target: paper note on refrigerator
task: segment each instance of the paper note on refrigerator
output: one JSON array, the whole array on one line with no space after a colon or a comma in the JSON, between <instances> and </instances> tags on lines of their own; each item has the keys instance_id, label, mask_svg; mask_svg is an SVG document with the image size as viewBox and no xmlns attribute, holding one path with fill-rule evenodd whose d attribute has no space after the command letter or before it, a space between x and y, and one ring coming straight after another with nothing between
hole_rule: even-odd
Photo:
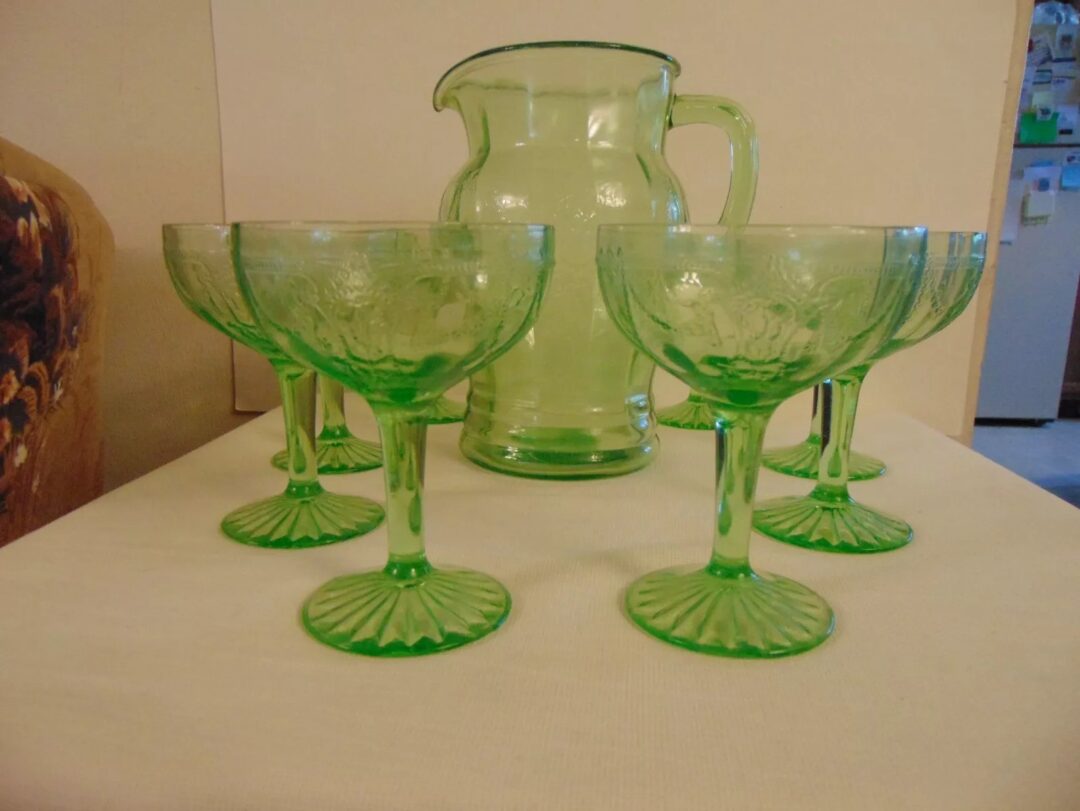
<instances>
[{"instance_id":1,"label":"paper note on refrigerator","mask_svg":"<svg viewBox=\"0 0 1080 811\"><path fill-rule=\"evenodd\" d=\"M1061 165L1048 161L1041 161L1026 167L1023 172L1023 179L1025 186L1025 190L1039 190L1040 180L1046 179L1046 190L1053 189L1058 186L1061 172Z\"/></svg>"}]
</instances>

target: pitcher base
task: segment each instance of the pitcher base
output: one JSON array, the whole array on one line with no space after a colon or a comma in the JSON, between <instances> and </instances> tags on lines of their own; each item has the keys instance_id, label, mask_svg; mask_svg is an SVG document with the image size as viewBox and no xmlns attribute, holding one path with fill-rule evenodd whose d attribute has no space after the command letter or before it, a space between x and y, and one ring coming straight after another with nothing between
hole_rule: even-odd
<instances>
[{"instance_id":1,"label":"pitcher base","mask_svg":"<svg viewBox=\"0 0 1080 811\"><path fill-rule=\"evenodd\" d=\"M618 476L633 472L647 466L656 455L660 441L654 436L644 443L627 448L609 450L565 451L509 446L485 442L463 432L460 442L460 448L464 456L477 465L496 472L523 477L534 478L571 480Z\"/></svg>"}]
</instances>

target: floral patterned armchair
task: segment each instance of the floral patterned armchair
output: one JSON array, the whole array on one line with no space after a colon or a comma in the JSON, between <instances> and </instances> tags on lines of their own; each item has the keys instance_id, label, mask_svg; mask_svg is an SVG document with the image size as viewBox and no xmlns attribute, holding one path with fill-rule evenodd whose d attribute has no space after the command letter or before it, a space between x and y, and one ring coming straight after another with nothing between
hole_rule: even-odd
<instances>
[{"instance_id":1,"label":"floral patterned armchair","mask_svg":"<svg viewBox=\"0 0 1080 811\"><path fill-rule=\"evenodd\" d=\"M103 488L103 440L101 411L103 284L113 259L113 239L108 226L84 190L52 166L0 138L0 546L100 495Z\"/></svg>"}]
</instances>

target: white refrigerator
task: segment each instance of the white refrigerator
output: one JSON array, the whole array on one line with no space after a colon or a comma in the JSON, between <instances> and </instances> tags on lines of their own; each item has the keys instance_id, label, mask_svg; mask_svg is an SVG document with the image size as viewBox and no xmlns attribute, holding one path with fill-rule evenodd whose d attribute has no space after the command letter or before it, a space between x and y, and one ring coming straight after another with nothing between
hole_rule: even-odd
<instances>
[{"instance_id":1,"label":"white refrigerator","mask_svg":"<svg viewBox=\"0 0 1080 811\"><path fill-rule=\"evenodd\" d=\"M1014 225L1019 216L1022 188L1011 182L1003 235L1015 234L1013 242L1001 244L976 417L985 420L1046 421L1057 417L1080 271L1080 191L1057 190L1053 217L1045 225ZM1063 161L1066 153L1080 151L1080 145L1019 147L1013 152L1012 179L1021 180L1024 169L1039 160Z\"/></svg>"}]
</instances>

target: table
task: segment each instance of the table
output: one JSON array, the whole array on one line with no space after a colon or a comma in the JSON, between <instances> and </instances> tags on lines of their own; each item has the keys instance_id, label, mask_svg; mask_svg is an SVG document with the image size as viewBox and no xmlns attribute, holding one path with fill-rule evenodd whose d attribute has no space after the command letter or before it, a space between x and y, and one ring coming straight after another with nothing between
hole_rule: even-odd
<instances>
[{"instance_id":1,"label":"table","mask_svg":"<svg viewBox=\"0 0 1080 811\"><path fill-rule=\"evenodd\" d=\"M268 461L281 442L279 415L272 412L0 550L0 809L61 809L593 809L1077 809L1080 799L1080 512L909 417L863 417L855 444L890 463L886 479L852 486L857 498L908 518L918 533L910 548L876 556L838 556L793 548L756 536L750 552L755 567L793 576L821 592L838 612L836 635L815 651L781 661L734 661L700 655L658 643L621 615L621 591L636 575L656 567L708 559L713 445L709 434L663 429L661 455L649 469L627 477L589 482L543 482L499 476L464 462L455 448L458 425L430 430L427 513L430 557L491 572L510 588L515 604L506 626L476 644L434 657L384 661L343 654L313 642L300 629L297 608L310 591L332 576L384 562L384 528L362 539L313 550L275 551L244 547L220 536L216 523L231 507L280 489L284 481ZM324 480L338 491L381 497L381 475L375 472ZM760 497L805 492L806 482L765 472ZM798 439L806 419L800 414L773 427L770 443ZM370 435L372 421L356 411L353 426Z\"/></svg>"}]
</instances>

